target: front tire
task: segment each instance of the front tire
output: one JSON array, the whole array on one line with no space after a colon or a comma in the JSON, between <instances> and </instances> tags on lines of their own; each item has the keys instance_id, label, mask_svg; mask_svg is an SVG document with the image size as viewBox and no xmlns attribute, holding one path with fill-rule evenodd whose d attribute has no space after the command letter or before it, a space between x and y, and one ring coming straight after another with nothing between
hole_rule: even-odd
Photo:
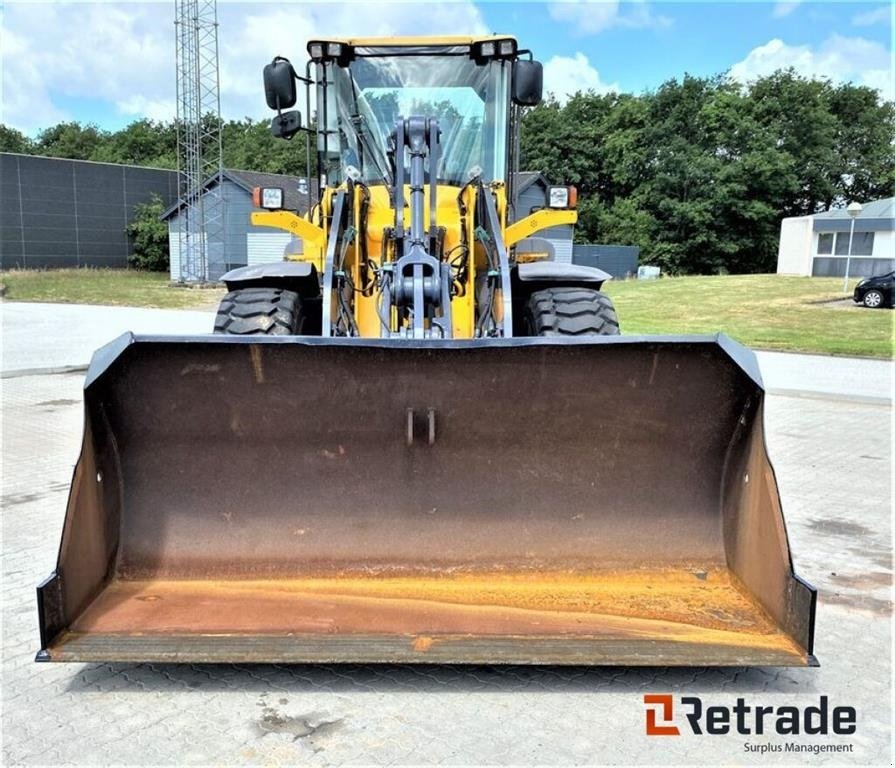
<instances>
[{"instance_id":1,"label":"front tire","mask_svg":"<svg viewBox=\"0 0 895 768\"><path fill-rule=\"evenodd\" d=\"M553 287L534 292L525 304L523 312L523 333L528 336L565 336L616 335L620 333L618 320L612 301L606 294L590 288L568 287Z\"/></svg>"},{"instance_id":2,"label":"front tire","mask_svg":"<svg viewBox=\"0 0 895 768\"><path fill-rule=\"evenodd\" d=\"M227 293L220 303L214 326L214 333L240 335L319 335L319 328L315 328L313 308L319 308L319 301L302 299L296 292L280 288L255 287L234 290Z\"/></svg>"},{"instance_id":3,"label":"front tire","mask_svg":"<svg viewBox=\"0 0 895 768\"><path fill-rule=\"evenodd\" d=\"M881 292L872 288L864 295L863 302L864 306L872 309L881 307L883 302L883 296Z\"/></svg>"}]
</instances>

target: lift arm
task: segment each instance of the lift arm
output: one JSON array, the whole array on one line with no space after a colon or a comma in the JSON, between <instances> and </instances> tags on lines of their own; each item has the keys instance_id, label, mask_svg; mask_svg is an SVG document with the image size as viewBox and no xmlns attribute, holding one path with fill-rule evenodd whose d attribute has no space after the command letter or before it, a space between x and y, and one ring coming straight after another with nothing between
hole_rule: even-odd
<instances>
[{"instance_id":1,"label":"lift arm","mask_svg":"<svg viewBox=\"0 0 895 768\"><path fill-rule=\"evenodd\" d=\"M252 211L251 216L251 223L255 226L269 227L284 230L300 238L306 243L321 248L325 246L326 240L326 230L289 211L279 210L277 211Z\"/></svg>"},{"instance_id":2,"label":"lift arm","mask_svg":"<svg viewBox=\"0 0 895 768\"><path fill-rule=\"evenodd\" d=\"M535 212L507 227L504 239L506 247L510 247L539 231L550 227L568 224L575 224L577 220L577 211L573 209L561 209L557 210L545 208Z\"/></svg>"}]
</instances>

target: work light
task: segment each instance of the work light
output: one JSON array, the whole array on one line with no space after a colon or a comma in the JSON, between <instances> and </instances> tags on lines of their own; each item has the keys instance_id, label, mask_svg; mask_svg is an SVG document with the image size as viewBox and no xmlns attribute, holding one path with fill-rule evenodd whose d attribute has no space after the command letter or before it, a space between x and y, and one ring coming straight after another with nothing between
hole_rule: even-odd
<instances>
[{"instance_id":1,"label":"work light","mask_svg":"<svg viewBox=\"0 0 895 768\"><path fill-rule=\"evenodd\" d=\"M507 57L514 56L516 52L516 42L512 39L508 39L499 41L499 52L501 56Z\"/></svg>"},{"instance_id":2,"label":"work light","mask_svg":"<svg viewBox=\"0 0 895 768\"><path fill-rule=\"evenodd\" d=\"M257 187L253 189L253 203L255 207L262 208L269 210L278 210L283 208L284 192L282 188L267 188Z\"/></svg>"},{"instance_id":3,"label":"work light","mask_svg":"<svg viewBox=\"0 0 895 768\"><path fill-rule=\"evenodd\" d=\"M548 206L551 208L561 209L568 208L574 208L577 203L577 190L575 187L561 186L552 186L548 188Z\"/></svg>"},{"instance_id":4,"label":"work light","mask_svg":"<svg viewBox=\"0 0 895 768\"><path fill-rule=\"evenodd\" d=\"M517 53L517 44L514 38L507 38L505 39L479 41L472 46L472 55L481 65L490 59L501 58L515 58Z\"/></svg>"}]
</instances>

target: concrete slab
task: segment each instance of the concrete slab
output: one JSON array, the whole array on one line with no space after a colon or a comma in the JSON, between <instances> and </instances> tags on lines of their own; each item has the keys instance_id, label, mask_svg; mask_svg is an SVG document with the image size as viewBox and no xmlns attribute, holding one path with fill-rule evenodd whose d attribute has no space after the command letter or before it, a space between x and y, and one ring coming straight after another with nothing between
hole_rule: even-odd
<instances>
[{"instance_id":1,"label":"concrete slab","mask_svg":"<svg viewBox=\"0 0 895 768\"><path fill-rule=\"evenodd\" d=\"M4 302L0 306L0 319L2 346L0 353L0 370L4 377L35 373L85 368L96 349L125 332L168 334L203 334L212 332L214 312L44 303Z\"/></svg>"},{"instance_id":2,"label":"concrete slab","mask_svg":"<svg viewBox=\"0 0 895 768\"><path fill-rule=\"evenodd\" d=\"M772 393L816 397L829 397L881 403L891 402L893 398L893 362L889 360L756 351L760 368L767 392Z\"/></svg>"}]
</instances>

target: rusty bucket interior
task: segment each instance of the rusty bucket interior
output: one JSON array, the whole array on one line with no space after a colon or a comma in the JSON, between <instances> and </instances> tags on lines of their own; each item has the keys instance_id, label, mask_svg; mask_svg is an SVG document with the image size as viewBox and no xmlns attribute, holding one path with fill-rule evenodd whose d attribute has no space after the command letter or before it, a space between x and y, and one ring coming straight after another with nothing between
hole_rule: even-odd
<instances>
[{"instance_id":1,"label":"rusty bucket interior","mask_svg":"<svg viewBox=\"0 0 895 768\"><path fill-rule=\"evenodd\" d=\"M397 662L679 665L811 665L815 591L794 574L776 484L764 445L761 385L753 355L724 337L537 339L442 343L337 339L204 337L170 338L124 336L96 353L85 386L86 425L82 452L75 471L56 571L38 590L43 661Z\"/></svg>"}]
</instances>

